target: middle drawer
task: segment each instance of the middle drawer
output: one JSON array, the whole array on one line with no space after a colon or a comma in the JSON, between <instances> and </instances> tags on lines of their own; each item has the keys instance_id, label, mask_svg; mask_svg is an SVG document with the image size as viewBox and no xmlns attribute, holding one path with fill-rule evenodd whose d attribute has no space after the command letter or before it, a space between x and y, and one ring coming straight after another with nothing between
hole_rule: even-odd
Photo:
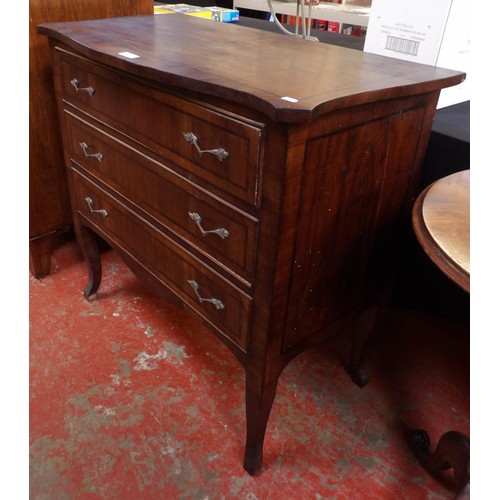
<instances>
[{"instance_id":1,"label":"middle drawer","mask_svg":"<svg viewBox=\"0 0 500 500\"><path fill-rule=\"evenodd\" d=\"M66 119L71 159L82 168L97 178L139 208L143 210L192 247L236 277L247 286L251 286L253 280L258 222L255 218L210 196L162 164L153 160L116 138L66 112Z\"/></svg>"}]
</instances>

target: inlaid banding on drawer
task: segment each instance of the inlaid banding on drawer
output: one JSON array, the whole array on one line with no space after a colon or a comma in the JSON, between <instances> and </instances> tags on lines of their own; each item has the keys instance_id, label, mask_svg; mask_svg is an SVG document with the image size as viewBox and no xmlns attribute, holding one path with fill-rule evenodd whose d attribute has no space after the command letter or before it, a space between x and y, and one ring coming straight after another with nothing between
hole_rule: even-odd
<instances>
[{"instance_id":1,"label":"inlaid banding on drawer","mask_svg":"<svg viewBox=\"0 0 500 500\"><path fill-rule=\"evenodd\" d=\"M190 177L194 176L201 185L208 183L219 190L222 195L229 193L253 205L259 205L259 181L262 133L264 125L186 100L144 85L139 87L120 78L120 85L116 84L117 75L60 51L62 78L62 91L64 100L102 122L133 138L147 148L173 161ZM83 88L93 88L93 93L75 90L75 80Z\"/></svg>"},{"instance_id":2,"label":"inlaid banding on drawer","mask_svg":"<svg viewBox=\"0 0 500 500\"><path fill-rule=\"evenodd\" d=\"M246 295L184 251L167 237L97 186L74 171L70 175L74 178L76 209L90 224L112 239L117 244L130 254L146 268L152 271L161 281L210 324L223 336L229 339L246 352L252 299ZM92 199L92 210L87 200ZM106 218L101 212L106 211ZM196 282L197 288L192 284Z\"/></svg>"},{"instance_id":3,"label":"inlaid banding on drawer","mask_svg":"<svg viewBox=\"0 0 500 500\"><path fill-rule=\"evenodd\" d=\"M240 279L246 286L250 286L253 278L255 262L255 253L258 225L256 219L208 195L164 165L152 160L136 150L93 126L88 124L66 112L70 154L74 162L164 225L189 245L194 247L212 261Z\"/></svg>"}]
</instances>

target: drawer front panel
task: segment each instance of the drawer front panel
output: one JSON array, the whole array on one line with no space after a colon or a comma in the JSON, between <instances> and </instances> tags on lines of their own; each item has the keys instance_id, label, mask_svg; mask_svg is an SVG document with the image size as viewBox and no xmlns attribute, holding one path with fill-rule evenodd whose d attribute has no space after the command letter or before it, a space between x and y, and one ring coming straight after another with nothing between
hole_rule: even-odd
<instances>
[{"instance_id":1,"label":"drawer front panel","mask_svg":"<svg viewBox=\"0 0 500 500\"><path fill-rule=\"evenodd\" d=\"M250 317L251 299L193 257L186 253L168 238L87 179L73 171L72 176L74 181L76 209L90 224L101 231L136 259L144 267L158 277L164 284L210 324L224 337L230 340L246 352Z\"/></svg>"},{"instance_id":2,"label":"drawer front panel","mask_svg":"<svg viewBox=\"0 0 500 500\"><path fill-rule=\"evenodd\" d=\"M136 150L106 134L102 131L82 122L66 113L67 118L70 154L73 160L78 164L152 216L175 233L184 241L243 281L246 286L250 286L254 272L255 251L257 232L257 221L207 195L163 165L148 158Z\"/></svg>"},{"instance_id":3,"label":"drawer front panel","mask_svg":"<svg viewBox=\"0 0 500 500\"><path fill-rule=\"evenodd\" d=\"M151 88L130 83L126 87L123 78L94 65L61 53L62 94L65 100L136 140L153 151L174 162L192 178L193 174L203 186L207 182L224 193L230 193L251 204L258 204L260 149L262 131L261 127L245 122L240 119Z\"/></svg>"}]
</instances>

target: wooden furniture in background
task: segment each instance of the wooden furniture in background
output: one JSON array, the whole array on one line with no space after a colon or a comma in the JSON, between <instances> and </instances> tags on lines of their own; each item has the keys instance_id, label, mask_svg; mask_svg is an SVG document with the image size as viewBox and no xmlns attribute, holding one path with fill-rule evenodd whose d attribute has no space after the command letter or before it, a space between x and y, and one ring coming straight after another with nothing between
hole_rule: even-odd
<instances>
[{"instance_id":1,"label":"wooden furniture in background","mask_svg":"<svg viewBox=\"0 0 500 500\"><path fill-rule=\"evenodd\" d=\"M29 180L30 184L29 201L29 242L30 270L34 277L40 278L50 273L50 254L56 239L72 228L72 219L57 110L50 53L47 38L36 33L36 26L41 23L133 15L153 14L153 0L30 0L29 5L29 142Z\"/></svg>"},{"instance_id":2,"label":"wooden furniture in background","mask_svg":"<svg viewBox=\"0 0 500 500\"><path fill-rule=\"evenodd\" d=\"M417 239L428 256L445 275L466 292L470 294L470 169L449 175L434 182L419 195L414 205L412 213L412 222ZM430 440L426 430L420 429L412 432L410 436L410 446L416 457L426 470L432 473L436 473L443 469L452 468L459 493L459 498L464 499L469 497L470 459L470 441L466 435L457 431L448 431L441 436L434 451L430 452Z\"/></svg>"},{"instance_id":3,"label":"wooden furniture in background","mask_svg":"<svg viewBox=\"0 0 500 500\"><path fill-rule=\"evenodd\" d=\"M246 371L246 409L247 431L244 468L252 475L261 467L264 436L281 371L297 354L354 324L360 312L376 303L397 250L398 230L403 217L410 217L411 201L425 152L440 89L463 81L463 73L419 65L225 23L212 22L179 14L42 25L37 30L49 37L53 51L57 90L76 232L90 272L84 296L94 298L101 280L101 265L96 236L102 237L119 253L135 273L158 292L197 315L234 354Z\"/></svg>"},{"instance_id":4,"label":"wooden furniture in background","mask_svg":"<svg viewBox=\"0 0 500 500\"><path fill-rule=\"evenodd\" d=\"M405 259L400 259L395 276L394 289L391 298L391 307L404 309L409 307L463 325L463 332L467 333L470 322L470 296L444 275L425 253L415 236L415 232L410 218L405 225L402 250ZM419 194L435 181L457 172L469 169L470 163L470 101L437 109L433 122L429 143L423 163L421 177L417 190ZM468 342L468 334L463 340Z\"/></svg>"},{"instance_id":5,"label":"wooden furniture in background","mask_svg":"<svg viewBox=\"0 0 500 500\"><path fill-rule=\"evenodd\" d=\"M416 201L413 209L412 218L413 225L417 239L428 256L446 276L468 293L470 292L470 169L452 174L433 183L420 194Z\"/></svg>"}]
</instances>

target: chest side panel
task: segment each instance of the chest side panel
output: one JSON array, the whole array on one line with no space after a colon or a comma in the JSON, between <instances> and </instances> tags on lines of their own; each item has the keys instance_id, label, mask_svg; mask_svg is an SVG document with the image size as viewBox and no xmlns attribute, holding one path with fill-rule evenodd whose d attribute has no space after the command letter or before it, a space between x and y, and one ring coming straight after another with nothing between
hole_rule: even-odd
<instances>
[{"instance_id":1,"label":"chest side panel","mask_svg":"<svg viewBox=\"0 0 500 500\"><path fill-rule=\"evenodd\" d=\"M353 311L370 297L376 287L375 275L385 274L394 255L398 227L408 194L408 188L415 166L415 157L426 107L413 109L310 140L306 146L294 255L292 267L287 319L283 349L288 349L344 315Z\"/></svg>"}]
</instances>

